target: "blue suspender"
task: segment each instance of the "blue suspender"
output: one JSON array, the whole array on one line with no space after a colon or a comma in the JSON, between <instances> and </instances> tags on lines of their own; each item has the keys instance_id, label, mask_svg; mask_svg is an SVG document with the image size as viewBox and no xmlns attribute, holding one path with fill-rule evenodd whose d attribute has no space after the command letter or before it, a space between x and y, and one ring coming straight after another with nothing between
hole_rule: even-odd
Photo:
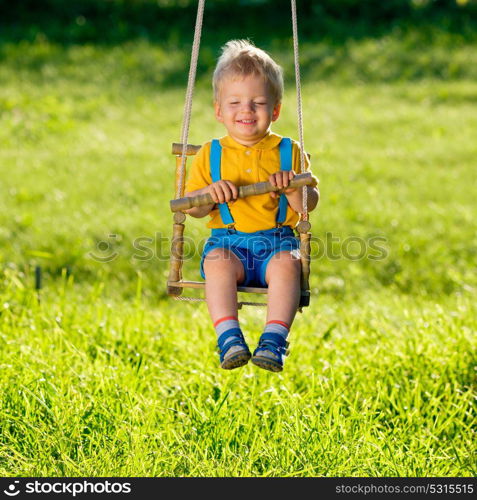
<instances>
[{"instance_id":1,"label":"blue suspender","mask_svg":"<svg viewBox=\"0 0 477 500\"><path fill-rule=\"evenodd\" d=\"M210 165L212 181L215 182L221 180L221 156L222 148L218 139L214 139L211 144L210 161ZM229 226L235 222L231 214L227 203L219 203L219 210L222 220L223 224Z\"/></svg>"},{"instance_id":2,"label":"blue suspender","mask_svg":"<svg viewBox=\"0 0 477 500\"><path fill-rule=\"evenodd\" d=\"M211 144L210 161L210 165L212 181L215 182L221 180L221 158L222 148L218 139L213 139ZM279 145L280 159L280 169L284 171L290 171L292 168L292 142L290 138L282 138L282 139ZM282 194L279 200L279 205L276 220L277 224L282 224L286 218L288 203L286 195ZM234 224L234 221L227 203L219 203L219 211L224 225L229 226Z\"/></svg>"},{"instance_id":3,"label":"blue suspender","mask_svg":"<svg viewBox=\"0 0 477 500\"><path fill-rule=\"evenodd\" d=\"M282 138L282 139L279 145L280 159L280 170L285 171L290 171L292 168L292 142L290 138ZM277 224L281 224L285 221L287 212L288 202L285 194L281 194L279 201L279 205L276 220Z\"/></svg>"}]
</instances>

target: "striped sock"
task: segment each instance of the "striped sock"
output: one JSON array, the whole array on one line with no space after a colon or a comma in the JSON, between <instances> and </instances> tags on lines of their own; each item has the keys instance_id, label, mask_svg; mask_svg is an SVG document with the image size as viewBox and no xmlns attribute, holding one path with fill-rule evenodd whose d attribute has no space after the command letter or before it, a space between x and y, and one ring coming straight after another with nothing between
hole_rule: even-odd
<instances>
[{"instance_id":1,"label":"striped sock","mask_svg":"<svg viewBox=\"0 0 477 500\"><path fill-rule=\"evenodd\" d=\"M230 338L226 340L224 344L224 349L229 341L235 340L233 336L237 333L241 331L237 317L233 316L228 316L219 319L214 323L214 327L218 338L226 332L230 334ZM238 351L244 350L239 346L232 346L227 352L224 358L226 358Z\"/></svg>"},{"instance_id":2,"label":"striped sock","mask_svg":"<svg viewBox=\"0 0 477 500\"><path fill-rule=\"evenodd\" d=\"M214 327L216 331L217 337L219 337L224 333L233 330L240 330L239 322L237 317L233 316L229 316L218 319L214 324ZM233 332L230 333L233 334Z\"/></svg>"},{"instance_id":3,"label":"striped sock","mask_svg":"<svg viewBox=\"0 0 477 500\"><path fill-rule=\"evenodd\" d=\"M278 334L282 336L286 339L289 333L290 328L288 324L282 321L276 320L272 320L267 322L264 330L264 333L274 333Z\"/></svg>"}]
</instances>

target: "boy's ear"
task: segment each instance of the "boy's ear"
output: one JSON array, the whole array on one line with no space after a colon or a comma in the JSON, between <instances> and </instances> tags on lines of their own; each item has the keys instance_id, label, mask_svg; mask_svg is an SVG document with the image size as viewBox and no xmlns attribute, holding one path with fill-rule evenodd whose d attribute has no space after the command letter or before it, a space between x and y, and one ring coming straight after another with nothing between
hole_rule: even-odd
<instances>
[{"instance_id":1,"label":"boy's ear","mask_svg":"<svg viewBox=\"0 0 477 500\"><path fill-rule=\"evenodd\" d=\"M223 122L223 118L221 112L219 103L215 101L214 104L215 117L219 122Z\"/></svg>"},{"instance_id":2,"label":"boy's ear","mask_svg":"<svg viewBox=\"0 0 477 500\"><path fill-rule=\"evenodd\" d=\"M277 102L279 103L275 104L272 114L272 121L276 121L278 118L280 114L281 108L281 102Z\"/></svg>"}]
</instances>

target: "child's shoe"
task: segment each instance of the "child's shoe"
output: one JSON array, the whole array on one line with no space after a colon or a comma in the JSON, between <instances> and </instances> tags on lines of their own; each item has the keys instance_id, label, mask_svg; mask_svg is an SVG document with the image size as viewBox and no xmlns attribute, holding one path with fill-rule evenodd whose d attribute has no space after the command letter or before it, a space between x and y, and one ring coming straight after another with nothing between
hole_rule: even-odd
<instances>
[{"instance_id":1,"label":"child's shoe","mask_svg":"<svg viewBox=\"0 0 477 500\"><path fill-rule=\"evenodd\" d=\"M261 368L274 372L278 372L283 370L284 359L289 353L287 348L289 344L283 335L267 332L262 334L259 340L259 343L253 354L251 361L253 363Z\"/></svg>"},{"instance_id":2,"label":"child's shoe","mask_svg":"<svg viewBox=\"0 0 477 500\"><path fill-rule=\"evenodd\" d=\"M240 367L248 363L251 357L250 351L240 330L236 330L232 332L228 331L223 333L218 339L218 348L220 356L220 363L222 368L228 370Z\"/></svg>"}]
</instances>

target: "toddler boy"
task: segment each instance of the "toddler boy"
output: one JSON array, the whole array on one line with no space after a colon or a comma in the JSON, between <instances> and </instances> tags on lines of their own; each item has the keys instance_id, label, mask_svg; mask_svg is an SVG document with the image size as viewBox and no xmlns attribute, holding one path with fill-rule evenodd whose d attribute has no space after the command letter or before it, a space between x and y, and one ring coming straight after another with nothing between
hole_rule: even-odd
<instances>
[{"instance_id":1,"label":"toddler boy","mask_svg":"<svg viewBox=\"0 0 477 500\"><path fill-rule=\"evenodd\" d=\"M186 197L209 193L216 204L191 208L186 212L195 217L210 215L211 236L205 245L201 261L201 275L206 279L205 292L209 312L217 333L221 367L230 370L244 365L250 360L259 367L276 372L282 370L288 344L287 337L299 304L301 267L298 241L293 232L302 210L302 189L287 189L290 181L300 170L300 149L296 142L272 133L269 127L280 115L283 86L282 70L267 53L244 40L233 40L226 44L216 66L213 78L215 116L226 128L227 136L205 143L195 157L186 186ZM245 286L268 287L268 303L266 324L257 347L251 355L238 323L237 284ZM275 192L238 199L238 186L266 181L283 190L283 196ZM318 189L308 186L307 199L308 211L314 210L318 202ZM309 165L305 154L307 171Z\"/></svg>"}]
</instances>

